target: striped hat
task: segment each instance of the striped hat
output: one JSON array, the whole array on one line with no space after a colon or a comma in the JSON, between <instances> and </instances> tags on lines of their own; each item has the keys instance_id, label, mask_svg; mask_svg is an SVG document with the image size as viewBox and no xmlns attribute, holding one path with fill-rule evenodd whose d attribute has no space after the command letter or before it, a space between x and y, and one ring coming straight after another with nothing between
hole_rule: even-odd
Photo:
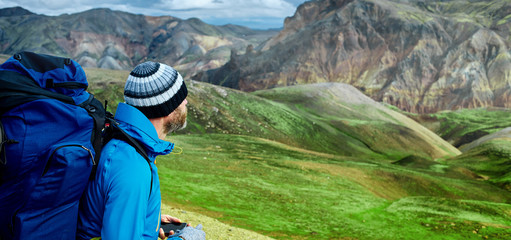
<instances>
[{"instance_id":1,"label":"striped hat","mask_svg":"<svg viewBox=\"0 0 511 240\"><path fill-rule=\"evenodd\" d=\"M127 80L124 91L124 98L126 103L137 108L150 119L167 116L183 102L187 95L187 88L181 75L176 70L165 64L148 61L137 65L130 74Z\"/></svg>"}]
</instances>

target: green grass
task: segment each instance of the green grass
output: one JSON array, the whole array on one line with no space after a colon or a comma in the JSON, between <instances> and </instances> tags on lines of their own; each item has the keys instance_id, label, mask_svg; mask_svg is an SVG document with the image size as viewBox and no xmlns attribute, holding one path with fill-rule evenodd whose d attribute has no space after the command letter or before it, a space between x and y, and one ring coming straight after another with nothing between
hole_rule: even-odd
<instances>
[{"instance_id":1,"label":"green grass","mask_svg":"<svg viewBox=\"0 0 511 240\"><path fill-rule=\"evenodd\" d=\"M126 80L129 75L129 71L116 71L104 69L94 68L84 68L89 84L88 91L92 93L99 100L103 103L106 99L108 102L108 111L115 113L115 111L119 102L124 102L123 92L124 84Z\"/></svg>"},{"instance_id":2,"label":"green grass","mask_svg":"<svg viewBox=\"0 0 511 240\"><path fill-rule=\"evenodd\" d=\"M380 155L367 148L364 144L350 136L346 132L338 131L329 121L316 121L307 114L296 110L284 104L241 92L194 81L189 88L190 95L189 102L189 117L190 127L185 132L190 133L217 133L250 135L278 141L289 145L302 147L307 149L331 153L339 153L345 155L353 155L378 156ZM338 148L339 142L348 143L345 147Z\"/></svg>"},{"instance_id":3,"label":"green grass","mask_svg":"<svg viewBox=\"0 0 511 240\"><path fill-rule=\"evenodd\" d=\"M439 158L458 154L458 150L415 122L395 111L384 107L365 96L357 90L348 88L344 85L335 84L331 85L308 85L280 88L255 92L256 95L274 101L285 104L293 112L313 121L317 125L326 130L327 134L321 134L323 139L331 139L336 142L326 147L333 150L339 142L345 142L353 144L357 143L359 148L355 151L354 156L361 154L356 152L368 152L378 156L396 160L411 155L415 155L428 158ZM326 136L331 135L338 134L332 138Z\"/></svg>"},{"instance_id":4,"label":"green grass","mask_svg":"<svg viewBox=\"0 0 511 240\"><path fill-rule=\"evenodd\" d=\"M253 230L278 239L340 239L347 237L358 239L476 239L477 234L471 232L486 225L487 236L510 236L511 218L511 206L501 202L510 202L510 193L479 181L441 175L431 170L416 170L370 160L317 153L258 138L237 135L207 134L203 135L174 135L169 138L183 149L183 153L159 157L157 163L164 202L177 205L215 218L232 225ZM456 231L451 228L438 230L433 226L441 226L445 221L459 226Z\"/></svg>"},{"instance_id":5,"label":"green grass","mask_svg":"<svg viewBox=\"0 0 511 240\"><path fill-rule=\"evenodd\" d=\"M457 157L445 162L449 164L458 166L462 166L475 172L496 185L511 191L511 167L511 141L508 139L494 139L485 142L480 145Z\"/></svg>"},{"instance_id":6,"label":"green grass","mask_svg":"<svg viewBox=\"0 0 511 240\"><path fill-rule=\"evenodd\" d=\"M497 108L479 108L477 109L465 109L454 111L444 111L433 114L418 116L410 116L452 144L457 147L471 142L483 136L496 132L505 128L511 126L511 112L509 109Z\"/></svg>"}]
</instances>

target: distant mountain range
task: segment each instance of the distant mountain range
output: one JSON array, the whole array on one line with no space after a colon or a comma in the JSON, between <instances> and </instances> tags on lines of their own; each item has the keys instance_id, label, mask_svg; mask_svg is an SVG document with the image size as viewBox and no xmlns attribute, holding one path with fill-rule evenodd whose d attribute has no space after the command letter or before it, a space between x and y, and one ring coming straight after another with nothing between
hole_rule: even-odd
<instances>
[{"instance_id":1,"label":"distant mountain range","mask_svg":"<svg viewBox=\"0 0 511 240\"><path fill-rule=\"evenodd\" d=\"M188 78L247 91L252 91L299 84L329 82L347 83L355 87L374 100L391 104L411 113L432 113L442 110L484 107L511 107L511 2L507 0L432 0L317 0L306 2L299 6L294 16L287 18L281 31L261 31L233 25L215 26L206 24L196 18L184 20L169 16L152 17L102 9L96 9L76 14L53 17L35 14L21 8L0 9L0 53L10 54L23 50L70 56L84 66L114 69L128 69L145 60L161 61L176 67Z\"/></svg>"},{"instance_id":2,"label":"distant mountain range","mask_svg":"<svg viewBox=\"0 0 511 240\"><path fill-rule=\"evenodd\" d=\"M38 15L19 7L0 9L0 53L11 54L24 50L71 57L85 67L92 67L112 69L129 69L141 62L147 60L152 60L164 62L177 68L184 74L193 74L198 71L219 67L229 60L231 49L243 52L249 45L256 45L276 34L277 30L253 30L245 27L233 25L215 26L207 24L196 18L184 20L170 16L154 17L133 14L105 9L95 9L75 14L55 16Z\"/></svg>"},{"instance_id":3,"label":"distant mountain range","mask_svg":"<svg viewBox=\"0 0 511 240\"><path fill-rule=\"evenodd\" d=\"M330 82L349 83L377 101L389 103L409 112L429 113L447 109L472 108L488 106L511 107L511 2L507 0L484 1L480 0L449 0L435 1L413 0L317 0L301 4L293 16L286 19L284 29L277 35L245 54L233 54L230 61L221 68L199 74L195 78L203 81L248 91L305 83Z\"/></svg>"}]
</instances>

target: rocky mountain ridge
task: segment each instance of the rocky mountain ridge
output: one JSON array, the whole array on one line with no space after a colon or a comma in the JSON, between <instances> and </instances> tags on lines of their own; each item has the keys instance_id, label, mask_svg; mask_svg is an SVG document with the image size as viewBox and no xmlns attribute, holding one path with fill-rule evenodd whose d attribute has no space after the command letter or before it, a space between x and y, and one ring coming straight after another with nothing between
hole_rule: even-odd
<instances>
[{"instance_id":1,"label":"rocky mountain ridge","mask_svg":"<svg viewBox=\"0 0 511 240\"><path fill-rule=\"evenodd\" d=\"M439 1L403 0L317 0L301 4L293 16L286 19L284 29L269 40L243 54L232 53L230 61L220 68L198 74L195 79L247 91L299 84L322 82L341 82L353 85L375 100L389 103L409 112L428 113L441 110L492 106L511 107L511 2L500 0L487 1L449 0Z\"/></svg>"},{"instance_id":2,"label":"rocky mountain ridge","mask_svg":"<svg viewBox=\"0 0 511 240\"><path fill-rule=\"evenodd\" d=\"M262 31L234 25L215 26L207 24L196 18L184 20L170 16L154 17L134 14L106 9L95 9L71 15L49 16L34 14L21 7L0 9L0 53L11 54L24 50L71 57L85 67L93 67L113 69L130 69L137 64L146 60L154 60L164 62L175 67L185 74L193 74L199 70L203 70L219 67L229 60L231 49L242 51L249 45L256 45L275 34L275 30Z\"/></svg>"}]
</instances>

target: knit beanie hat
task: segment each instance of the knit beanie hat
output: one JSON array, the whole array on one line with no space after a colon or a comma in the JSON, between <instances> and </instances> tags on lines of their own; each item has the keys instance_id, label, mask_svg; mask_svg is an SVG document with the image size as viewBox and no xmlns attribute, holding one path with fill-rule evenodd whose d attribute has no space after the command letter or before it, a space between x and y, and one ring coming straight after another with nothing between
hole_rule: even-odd
<instances>
[{"instance_id":1,"label":"knit beanie hat","mask_svg":"<svg viewBox=\"0 0 511 240\"><path fill-rule=\"evenodd\" d=\"M187 88L181 75L176 70L165 64L148 61L137 65L130 74L125 85L124 94L124 98L126 103L137 108L149 119L163 117L168 115L178 107L184 100L187 96Z\"/></svg>"}]
</instances>

